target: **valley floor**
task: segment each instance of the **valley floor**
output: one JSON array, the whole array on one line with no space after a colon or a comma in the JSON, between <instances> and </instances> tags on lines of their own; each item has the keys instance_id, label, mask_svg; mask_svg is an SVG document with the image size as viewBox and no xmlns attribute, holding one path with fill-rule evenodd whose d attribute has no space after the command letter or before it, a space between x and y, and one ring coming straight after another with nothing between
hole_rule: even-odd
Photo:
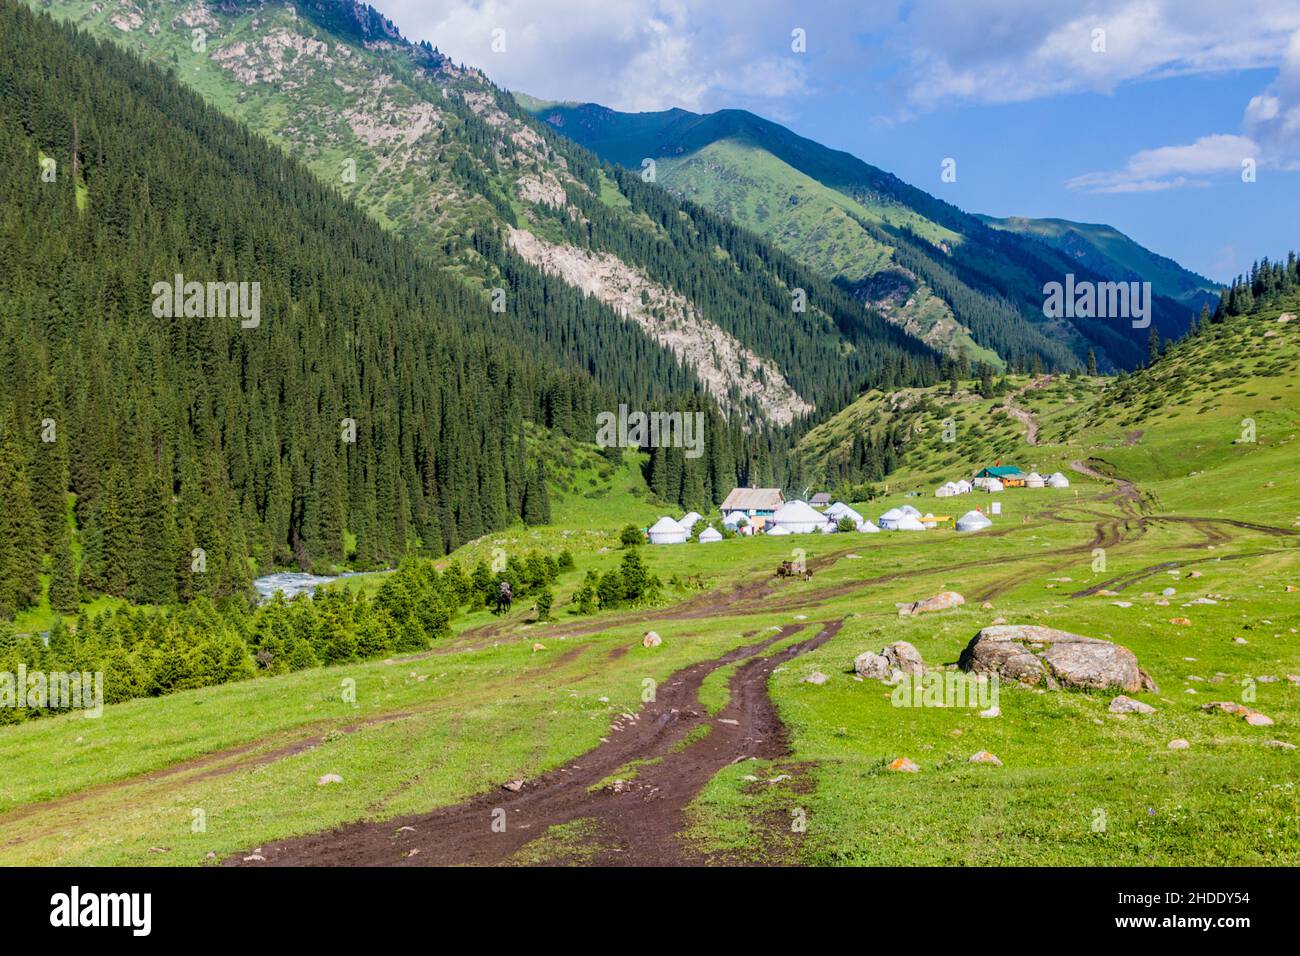
<instances>
[{"instance_id":1,"label":"valley floor","mask_svg":"<svg viewBox=\"0 0 1300 956\"><path fill-rule=\"evenodd\" d=\"M0 864L318 865L787 863L792 864L1272 864L1300 862L1295 753L1270 741L1295 742L1300 711L1299 596L1285 587L1300 578L1300 528L1239 515L1158 511L1134 482L1109 480L1080 459L1073 489L1004 494L1005 516L987 532L816 536L794 542L807 548L811 580L779 580L770 571L790 551L790 539L747 539L646 550L657 574L706 577L709 586L663 607L582 618L560 609L558 622L539 624L521 607L502 620L474 618L446 645L417 656L304 672L111 706L99 720L60 716L0 732ZM913 642L930 666L950 665L977 630L999 617L1113 639L1133 649L1161 690L1139 696L1157 710L1121 718L1107 713L1108 695L1001 687L1000 719L981 719L973 708L893 707L888 686L853 679L852 658L898 639ZM964 594L964 607L901 619L894 605L948 589ZM1199 705L1245 697L1276 724L1257 728ZM919 773L891 773L886 766L900 756L916 761ZM998 755L1002 767L968 762L981 749ZM664 643L647 649L640 638L653 628ZM828 676L820 686L803 680L816 670ZM1092 570L1103 548L1106 571Z\"/></svg>"}]
</instances>

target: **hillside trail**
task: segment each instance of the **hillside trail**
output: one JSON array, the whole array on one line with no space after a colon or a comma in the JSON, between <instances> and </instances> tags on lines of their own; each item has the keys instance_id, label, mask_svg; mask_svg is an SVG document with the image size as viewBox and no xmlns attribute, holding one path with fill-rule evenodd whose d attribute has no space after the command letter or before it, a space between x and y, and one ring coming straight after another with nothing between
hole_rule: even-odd
<instances>
[{"instance_id":1,"label":"hillside trail","mask_svg":"<svg viewBox=\"0 0 1300 956\"><path fill-rule=\"evenodd\" d=\"M1026 425L1026 443L1031 446L1039 445L1038 437L1040 428L1037 416L1028 410L1016 404L1016 399L1027 391L1043 387L1051 383L1052 376L1043 376L1028 383L1006 397L1002 407L1006 414Z\"/></svg>"},{"instance_id":2,"label":"hillside trail","mask_svg":"<svg viewBox=\"0 0 1300 956\"><path fill-rule=\"evenodd\" d=\"M507 864L522 850L532 864L571 862L574 854L595 865L704 865L710 858L693 848L687 835L687 806L719 771L740 761L776 759L790 754L787 737L768 692L768 680L776 668L829 641L842 627L843 619L824 623L816 635L764 656L761 652L801 631L805 624L788 625L770 637L678 671L656 689L655 699L635 713L616 717L605 740L593 750L531 780L484 792L459 804L430 812L380 821L360 821L320 833L278 841L224 860L230 866L419 866ZM728 683L730 699L715 717L698 700L702 681L717 669L738 664ZM530 849L529 845L551 834L551 827L575 825L559 845L548 839Z\"/></svg>"}]
</instances>

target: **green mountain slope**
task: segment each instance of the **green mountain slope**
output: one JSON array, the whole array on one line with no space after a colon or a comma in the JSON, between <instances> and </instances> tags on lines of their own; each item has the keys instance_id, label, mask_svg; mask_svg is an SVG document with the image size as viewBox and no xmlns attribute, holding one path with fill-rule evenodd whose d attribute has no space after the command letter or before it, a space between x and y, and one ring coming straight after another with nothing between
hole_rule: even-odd
<instances>
[{"instance_id":1,"label":"green mountain slope","mask_svg":"<svg viewBox=\"0 0 1300 956\"><path fill-rule=\"evenodd\" d=\"M626 400L645 404L664 392L705 391L734 419L783 425L809 415L830 414L868 385L891 378L937 376L936 354L874 313L862 311L843 290L768 245L739 233L706 210L683 204L634 178L617 177L591 154L537 122L476 69L455 64L429 45L408 43L391 22L364 4L343 0L310 0L302 4L145 0L122 7L81 0L33 0L31 4L172 70L216 107L276 141L384 225L411 240L425 257L472 283L488 308L492 294L539 351L576 362ZM806 290L807 310L791 308L795 288Z\"/></svg>"},{"instance_id":2,"label":"green mountain slope","mask_svg":"<svg viewBox=\"0 0 1300 956\"><path fill-rule=\"evenodd\" d=\"M1027 369L1035 360L1045 367L1076 367L1091 347L1097 351L1102 367L1135 368L1144 358L1146 333L1109 320L1048 320L1043 314L1043 285L1073 271L1082 280L1120 279L1126 275L1116 259L1099 256L1084 264L1065 251L1007 229L990 229L983 221L843 152L829 149L750 113L731 109L703 116L680 110L635 114L619 113L595 104L551 104L525 98L528 108L556 129L606 158L637 170L654 158L657 180L684 197L694 199L772 240L898 323L951 352L989 361L992 353ZM1154 321L1164 338L1177 338L1189 328L1190 308L1170 296L1156 301Z\"/></svg>"},{"instance_id":3,"label":"green mountain slope","mask_svg":"<svg viewBox=\"0 0 1300 956\"><path fill-rule=\"evenodd\" d=\"M1067 254L1074 260L1095 271L1139 281L1150 281L1156 293L1181 302L1198 311L1203 303L1212 309L1218 300L1219 285L1182 267L1173 260L1153 253L1110 225L1082 223L1059 219L1033 219L1022 217L997 218L980 215L980 219L992 228L1010 231L1039 240Z\"/></svg>"}]
</instances>

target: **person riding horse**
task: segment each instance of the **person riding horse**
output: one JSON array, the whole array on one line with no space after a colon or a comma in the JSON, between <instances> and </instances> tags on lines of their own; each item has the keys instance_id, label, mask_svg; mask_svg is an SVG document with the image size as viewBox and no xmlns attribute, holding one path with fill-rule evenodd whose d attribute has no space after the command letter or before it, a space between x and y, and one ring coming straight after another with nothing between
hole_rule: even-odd
<instances>
[{"instance_id":1,"label":"person riding horse","mask_svg":"<svg viewBox=\"0 0 1300 956\"><path fill-rule=\"evenodd\" d=\"M497 604L497 613L501 614L509 611L512 603L512 592L509 582L502 580L499 585Z\"/></svg>"}]
</instances>

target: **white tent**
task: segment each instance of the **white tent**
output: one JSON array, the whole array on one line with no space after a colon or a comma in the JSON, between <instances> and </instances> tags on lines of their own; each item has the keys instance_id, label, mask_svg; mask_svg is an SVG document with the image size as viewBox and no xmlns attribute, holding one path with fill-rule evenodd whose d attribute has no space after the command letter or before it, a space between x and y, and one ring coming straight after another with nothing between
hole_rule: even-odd
<instances>
[{"instance_id":1,"label":"white tent","mask_svg":"<svg viewBox=\"0 0 1300 956\"><path fill-rule=\"evenodd\" d=\"M1036 472L1031 472L1026 478L1026 487L1031 488L1043 488L1045 485L1045 478Z\"/></svg>"},{"instance_id":2,"label":"white tent","mask_svg":"<svg viewBox=\"0 0 1300 956\"><path fill-rule=\"evenodd\" d=\"M670 517L664 516L650 528L648 533L651 544L672 544L685 543L688 537L688 531Z\"/></svg>"},{"instance_id":3,"label":"white tent","mask_svg":"<svg viewBox=\"0 0 1300 956\"><path fill-rule=\"evenodd\" d=\"M1070 487L1069 480L1060 472L1056 472L1046 479L1046 483L1049 487L1056 488L1066 488Z\"/></svg>"},{"instance_id":4,"label":"white tent","mask_svg":"<svg viewBox=\"0 0 1300 956\"><path fill-rule=\"evenodd\" d=\"M920 511L911 505L905 504L898 509L905 515L908 515L914 517L920 517L921 513Z\"/></svg>"},{"instance_id":5,"label":"white tent","mask_svg":"<svg viewBox=\"0 0 1300 956\"><path fill-rule=\"evenodd\" d=\"M677 522L689 532L698 521L702 520L702 516L694 511L689 511Z\"/></svg>"},{"instance_id":6,"label":"white tent","mask_svg":"<svg viewBox=\"0 0 1300 956\"><path fill-rule=\"evenodd\" d=\"M780 525L772 525L766 533L769 535L788 535L792 533L790 530Z\"/></svg>"},{"instance_id":7,"label":"white tent","mask_svg":"<svg viewBox=\"0 0 1300 956\"><path fill-rule=\"evenodd\" d=\"M825 523L825 517L803 501L796 500L787 503L777 510L772 517L772 523L784 528L791 533L810 533L818 531Z\"/></svg>"},{"instance_id":8,"label":"white tent","mask_svg":"<svg viewBox=\"0 0 1300 956\"><path fill-rule=\"evenodd\" d=\"M963 493L956 482L948 482L938 488L935 493L935 497L951 497Z\"/></svg>"},{"instance_id":9,"label":"white tent","mask_svg":"<svg viewBox=\"0 0 1300 956\"><path fill-rule=\"evenodd\" d=\"M897 523L908 516L901 509L893 508L881 515L879 519L879 525L882 529L889 530L894 530Z\"/></svg>"},{"instance_id":10,"label":"white tent","mask_svg":"<svg viewBox=\"0 0 1300 956\"><path fill-rule=\"evenodd\" d=\"M709 543L723 540L722 534L716 529L712 527L708 527L699 533L698 540L701 543Z\"/></svg>"},{"instance_id":11,"label":"white tent","mask_svg":"<svg viewBox=\"0 0 1300 956\"><path fill-rule=\"evenodd\" d=\"M1002 482L995 478L990 478L985 481L984 490L991 493L996 492L1001 492L1004 490L1004 486Z\"/></svg>"},{"instance_id":12,"label":"white tent","mask_svg":"<svg viewBox=\"0 0 1300 956\"><path fill-rule=\"evenodd\" d=\"M971 482L964 479L960 479L952 484L958 494L962 494L969 493L973 490L973 486Z\"/></svg>"},{"instance_id":13,"label":"white tent","mask_svg":"<svg viewBox=\"0 0 1300 956\"><path fill-rule=\"evenodd\" d=\"M733 511L726 514L723 520L724 525L731 527L738 527L742 524L751 524L749 518L745 513L738 511Z\"/></svg>"},{"instance_id":14,"label":"white tent","mask_svg":"<svg viewBox=\"0 0 1300 956\"><path fill-rule=\"evenodd\" d=\"M837 502L825 511L825 515L837 523L844 518L849 518L855 525L861 523L864 517L846 504L842 502Z\"/></svg>"},{"instance_id":15,"label":"white tent","mask_svg":"<svg viewBox=\"0 0 1300 956\"><path fill-rule=\"evenodd\" d=\"M875 524L867 519L858 524L857 529L859 532L870 533L878 533L882 530Z\"/></svg>"},{"instance_id":16,"label":"white tent","mask_svg":"<svg viewBox=\"0 0 1300 956\"><path fill-rule=\"evenodd\" d=\"M929 529L916 517L911 515L902 517L893 527L892 530L901 531L924 531Z\"/></svg>"},{"instance_id":17,"label":"white tent","mask_svg":"<svg viewBox=\"0 0 1300 956\"><path fill-rule=\"evenodd\" d=\"M838 530L837 522L833 520L828 520L821 525L818 529L819 532L824 533L836 533Z\"/></svg>"},{"instance_id":18,"label":"white tent","mask_svg":"<svg viewBox=\"0 0 1300 956\"><path fill-rule=\"evenodd\" d=\"M992 522L988 517L978 510L971 510L959 518L956 523L956 529L960 532L975 531L984 529L992 526Z\"/></svg>"}]
</instances>

